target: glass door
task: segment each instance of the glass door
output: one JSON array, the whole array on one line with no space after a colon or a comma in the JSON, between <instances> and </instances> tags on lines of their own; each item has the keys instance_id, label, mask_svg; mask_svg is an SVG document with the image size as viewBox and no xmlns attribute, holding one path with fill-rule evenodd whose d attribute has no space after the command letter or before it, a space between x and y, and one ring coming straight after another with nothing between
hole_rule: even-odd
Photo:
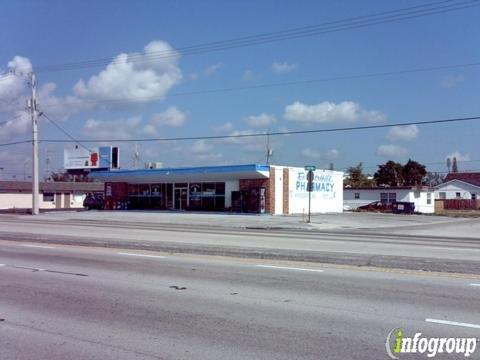
<instances>
[{"instance_id":1,"label":"glass door","mask_svg":"<svg viewBox=\"0 0 480 360\"><path fill-rule=\"evenodd\" d=\"M188 188L186 187L179 188L175 187L174 195L175 202L175 206L174 208L178 210L185 210L187 207L187 200Z\"/></svg>"}]
</instances>

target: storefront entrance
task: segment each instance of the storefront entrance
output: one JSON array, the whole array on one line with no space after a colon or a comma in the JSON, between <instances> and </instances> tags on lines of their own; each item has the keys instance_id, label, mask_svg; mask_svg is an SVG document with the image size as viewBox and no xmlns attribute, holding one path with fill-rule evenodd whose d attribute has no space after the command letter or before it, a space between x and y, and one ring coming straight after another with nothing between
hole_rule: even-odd
<instances>
[{"instance_id":1,"label":"storefront entrance","mask_svg":"<svg viewBox=\"0 0 480 360\"><path fill-rule=\"evenodd\" d=\"M185 210L187 207L188 191L188 187L177 187L176 185L175 189L174 196L175 201L174 201L176 210Z\"/></svg>"}]
</instances>

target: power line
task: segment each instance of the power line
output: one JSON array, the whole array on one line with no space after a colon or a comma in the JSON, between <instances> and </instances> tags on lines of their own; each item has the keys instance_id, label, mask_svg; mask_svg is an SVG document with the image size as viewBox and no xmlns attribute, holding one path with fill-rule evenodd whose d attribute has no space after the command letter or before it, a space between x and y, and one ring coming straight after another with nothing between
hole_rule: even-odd
<instances>
[{"instance_id":1,"label":"power line","mask_svg":"<svg viewBox=\"0 0 480 360\"><path fill-rule=\"evenodd\" d=\"M326 82L360 79L365 78L373 78L387 76L399 75L442 70L451 69L473 67L480 66L480 62L444 65L428 67L423 67L389 71L369 73L362 74L342 75L338 76L313 79L296 80L292 81L268 83L253 85L221 88L182 92L175 92L168 95L170 97L176 97L230 92L259 89L280 87L300 85L305 85ZM162 99L165 96L152 96L150 97L132 97L128 99L112 99L90 100L82 100L82 102L89 104L98 104L138 102L144 102ZM64 106L63 104L56 104L48 106L44 106L44 108L52 108Z\"/></svg>"},{"instance_id":2,"label":"power line","mask_svg":"<svg viewBox=\"0 0 480 360\"><path fill-rule=\"evenodd\" d=\"M228 40L206 43L169 50L158 51L147 54L131 54L128 59L131 61L151 61L180 55L191 55L268 43L293 39L318 35L333 32L348 30L409 19L443 13L479 6L479 0L463 0L459 1L449 0L444 0L427 4L404 8L351 18L344 19L315 25L241 37ZM126 61L123 59L111 58L107 58L38 67L36 72L44 72L63 71L102 66L112 63Z\"/></svg>"},{"instance_id":3,"label":"power line","mask_svg":"<svg viewBox=\"0 0 480 360\"><path fill-rule=\"evenodd\" d=\"M336 128L318 129L269 132L243 134L225 135L202 136L182 137L160 138L148 138L114 139L88 139L74 140L85 143L112 142L116 143L123 142L145 142L168 141L208 140L223 139L274 136L295 135L304 134L325 133L336 132L341 132L387 128L399 126L420 125L439 124L480 120L480 116L474 116L472 117L455 118L445 119L424 121L382 124ZM67 143L72 141L56 139L45 139L41 142L50 143Z\"/></svg>"},{"instance_id":4,"label":"power line","mask_svg":"<svg viewBox=\"0 0 480 360\"><path fill-rule=\"evenodd\" d=\"M84 145L69 133L55 121L42 112L41 115L43 116L59 130L68 137L74 142L78 145L82 147L88 151L91 152L93 151Z\"/></svg>"},{"instance_id":5,"label":"power line","mask_svg":"<svg viewBox=\"0 0 480 360\"><path fill-rule=\"evenodd\" d=\"M31 140L22 140L18 141L5 143L0 143L0 147L16 145L21 144L30 143L33 141Z\"/></svg>"},{"instance_id":6,"label":"power line","mask_svg":"<svg viewBox=\"0 0 480 360\"><path fill-rule=\"evenodd\" d=\"M0 122L0 126L4 125L5 124L9 123L25 115L26 114L20 113L13 117L8 120L2 121Z\"/></svg>"},{"instance_id":7,"label":"power line","mask_svg":"<svg viewBox=\"0 0 480 360\"><path fill-rule=\"evenodd\" d=\"M400 126L440 124L471 121L476 120L480 120L480 116L474 116L470 117L456 118L422 121L395 123L360 126L336 128L318 129L269 132L242 134L205 136L180 137L160 138L142 138L120 139L76 139L69 135L72 140L55 139L44 139L39 141L46 143L68 143L72 142L79 143L89 143L110 142L114 143L125 142L149 142L172 141L211 140L220 139L243 138L256 137L293 135L338 132L342 132L388 128ZM25 143L29 143L30 139L21 141L6 143L0 143L0 147Z\"/></svg>"}]
</instances>

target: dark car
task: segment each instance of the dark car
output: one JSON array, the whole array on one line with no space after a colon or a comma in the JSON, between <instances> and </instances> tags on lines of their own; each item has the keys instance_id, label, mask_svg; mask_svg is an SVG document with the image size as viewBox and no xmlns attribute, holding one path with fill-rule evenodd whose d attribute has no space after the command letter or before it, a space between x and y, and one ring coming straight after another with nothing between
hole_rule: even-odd
<instances>
[{"instance_id":1,"label":"dark car","mask_svg":"<svg viewBox=\"0 0 480 360\"><path fill-rule=\"evenodd\" d=\"M88 193L83 203L84 208L88 210L95 209L104 209L104 199L102 194L96 194Z\"/></svg>"},{"instance_id":2,"label":"dark car","mask_svg":"<svg viewBox=\"0 0 480 360\"><path fill-rule=\"evenodd\" d=\"M398 214L413 214L415 211L415 204L410 202L395 202L393 205L393 213Z\"/></svg>"},{"instance_id":3,"label":"dark car","mask_svg":"<svg viewBox=\"0 0 480 360\"><path fill-rule=\"evenodd\" d=\"M393 207L391 203L385 203L380 201L377 201L361 206L358 207L357 210L361 211L382 212L392 212Z\"/></svg>"}]
</instances>

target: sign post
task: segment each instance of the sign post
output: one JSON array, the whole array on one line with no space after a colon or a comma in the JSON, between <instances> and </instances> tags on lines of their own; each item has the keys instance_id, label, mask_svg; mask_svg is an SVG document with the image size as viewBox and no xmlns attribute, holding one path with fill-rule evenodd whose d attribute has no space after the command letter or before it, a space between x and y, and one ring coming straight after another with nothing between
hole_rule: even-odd
<instances>
[{"instance_id":1,"label":"sign post","mask_svg":"<svg viewBox=\"0 0 480 360\"><path fill-rule=\"evenodd\" d=\"M316 170L316 166L312 165L310 165L304 167L307 172L307 181L308 201L308 218L307 222L310 223L311 221L311 193L313 190L314 171Z\"/></svg>"}]
</instances>

